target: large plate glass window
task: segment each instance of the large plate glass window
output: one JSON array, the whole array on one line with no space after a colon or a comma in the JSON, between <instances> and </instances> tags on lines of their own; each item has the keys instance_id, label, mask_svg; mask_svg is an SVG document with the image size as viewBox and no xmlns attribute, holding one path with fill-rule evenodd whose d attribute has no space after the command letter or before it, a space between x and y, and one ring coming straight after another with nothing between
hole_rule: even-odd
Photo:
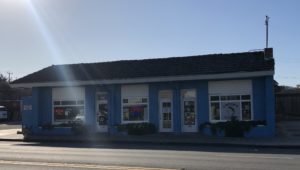
<instances>
[{"instance_id":1,"label":"large plate glass window","mask_svg":"<svg viewBox=\"0 0 300 170\"><path fill-rule=\"evenodd\" d=\"M85 104L84 97L85 93L84 92L84 88L78 87L71 87L67 88L53 88L52 92L53 102L53 122L57 124L64 123L69 123L74 122L85 123Z\"/></svg>"},{"instance_id":2,"label":"large plate glass window","mask_svg":"<svg viewBox=\"0 0 300 170\"><path fill-rule=\"evenodd\" d=\"M147 98L138 97L136 98L131 98L123 99L123 120L126 121L143 121L147 120L148 116L148 103Z\"/></svg>"},{"instance_id":3,"label":"large plate glass window","mask_svg":"<svg viewBox=\"0 0 300 170\"><path fill-rule=\"evenodd\" d=\"M59 122L63 123L68 122L78 122L82 123L85 121L84 116L84 101L69 100L67 101L55 101L53 102L54 106L54 122L60 123Z\"/></svg>"},{"instance_id":4,"label":"large plate glass window","mask_svg":"<svg viewBox=\"0 0 300 170\"><path fill-rule=\"evenodd\" d=\"M122 122L125 123L140 122L144 122L148 121L148 86L142 85L129 85L127 86L122 86Z\"/></svg>"},{"instance_id":5,"label":"large plate glass window","mask_svg":"<svg viewBox=\"0 0 300 170\"><path fill-rule=\"evenodd\" d=\"M214 95L210 96L210 119L213 121L228 121L233 119L240 120L252 120L251 105L251 96L250 94L247 94L243 95Z\"/></svg>"}]
</instances>

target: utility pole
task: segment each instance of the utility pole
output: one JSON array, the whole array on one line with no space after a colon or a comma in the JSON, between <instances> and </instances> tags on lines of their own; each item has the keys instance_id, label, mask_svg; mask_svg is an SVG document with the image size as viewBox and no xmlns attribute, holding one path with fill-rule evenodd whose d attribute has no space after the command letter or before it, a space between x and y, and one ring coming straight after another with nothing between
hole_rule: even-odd
<instances>
[{"instance_id":1,"label":"utility pole","mask_svg":"<svg viewBox=\"0 0 300 170\"><path fill-rule=\"evenodd\" d=\"M265 22L266 28L266 48L268 48L268 31L269 21L270 17L267 15L266 16Z\"/></svg>"},{"instance_id":2,"label":"utility pole","mask_svg":"<svg viewBox=\"0 0 300 170\"><path fill-rule=\"evenodd\" d=\"M11 81L11 76L13 73L8 71L7 73L8 75L8 83L12 82Z\"/></svg>"}]
</instances>

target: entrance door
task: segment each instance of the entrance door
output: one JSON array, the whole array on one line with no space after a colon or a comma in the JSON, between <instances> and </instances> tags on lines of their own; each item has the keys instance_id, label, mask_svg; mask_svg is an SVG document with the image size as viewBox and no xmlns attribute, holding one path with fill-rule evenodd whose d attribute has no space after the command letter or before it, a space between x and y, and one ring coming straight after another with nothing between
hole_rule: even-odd
<instances>
[{"instance_id":1,"label":"entrance door","mask_svg":"<svg viewBox=\"0 0 300 170\"><path fill-rule=\"evenodd\" d=\"M160 91L159 96L159 117L160 121L159 130L161 132L172 132L173 130L173 122L172 124L173 118L173 111L172 106L173 108L172 99L172 91L170 90L162 90L164 91Z\"/></svg>"},{"instance_id":2,"label":"entrance door","mask_svg":"<svg viewBox=\"0 0 300 170\"><path fill-rule=\"evenodd\" d=\"M183 90L182 93L182 131L185 132L197 132L197 124L196 99L196 90L192 89L187 89L189 90Z\"/></svg>"},{"instance_id":3,"label":"entrance door","mask_svg":"<svg viewBox=\"0 0 300 170\"><path fill-rule=\"evenodd\" d=\"M99 132L107 132L108 130L108 104L107 93L105 92L98 92L96 96L96 130Z\"/></svg>"}]
</instances>

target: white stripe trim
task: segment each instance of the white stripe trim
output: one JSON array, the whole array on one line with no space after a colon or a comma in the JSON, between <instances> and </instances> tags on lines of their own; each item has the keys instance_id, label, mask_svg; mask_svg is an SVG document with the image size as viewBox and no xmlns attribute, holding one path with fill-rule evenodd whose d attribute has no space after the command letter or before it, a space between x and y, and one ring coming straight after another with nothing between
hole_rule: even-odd
<instances>
[{"instance_id":1,"label":"white stripe trim","mask_svg":"<svg viewBox=\"0 0 300 170\"><path fill-rule=\"evenodd\" d=\"M243 78L256 77L263 76L267 76L274 75L274 71L258 71L256 72L247 72L227 73L219 74L197 75L193 75L175 76L155 77L135 78L125 79L103 80L95 80L83 81L61 82L54 82L32 83L27 83L11 84L11 87L16 88L22 88L41 87L62 86L76 86L91 85L112 84L126 84L141 83L160 82L177 81L198 80L211 80L222 79Z\"/></svg>"}]
</instances>

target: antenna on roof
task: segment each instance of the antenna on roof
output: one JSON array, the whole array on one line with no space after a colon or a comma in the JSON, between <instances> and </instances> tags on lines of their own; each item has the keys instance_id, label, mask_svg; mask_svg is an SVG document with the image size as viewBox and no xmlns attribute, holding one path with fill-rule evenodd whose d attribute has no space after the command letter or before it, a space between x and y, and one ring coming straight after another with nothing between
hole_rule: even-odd
<instances>
[{"instance_id":1,"label":"antenna on roof","mask_svg":"<svg viewBox=\"0 0 300 170\"><path fill-rule=\"evenodd\" d=\"M265 22L266 28L266 48L268 48L268 31L269 21L270 17L267 15L266 16Z\"/></svg>"}]
</instances>

